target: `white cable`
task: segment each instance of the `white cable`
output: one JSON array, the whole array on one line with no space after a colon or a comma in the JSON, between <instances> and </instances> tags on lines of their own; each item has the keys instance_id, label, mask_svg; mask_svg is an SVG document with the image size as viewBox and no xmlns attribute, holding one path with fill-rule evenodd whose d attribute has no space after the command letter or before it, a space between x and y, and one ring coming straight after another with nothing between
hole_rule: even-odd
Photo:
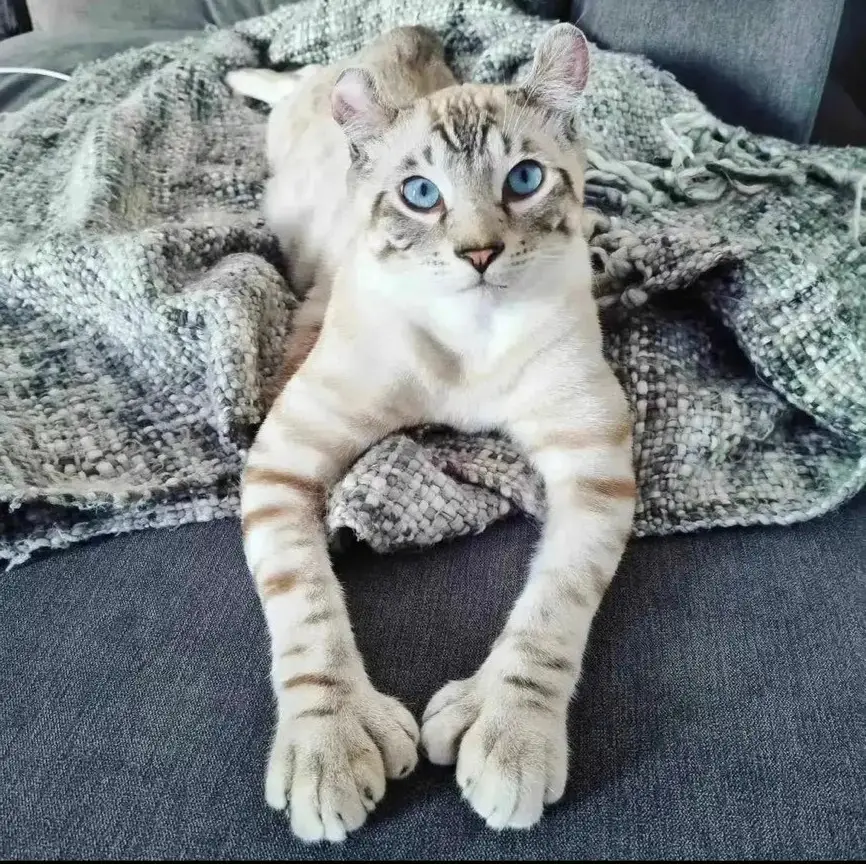
<instances>
[{"instance_id":1,"label":"white cable","mask_svg":"<svg viewBox=\"0 0 866 864\"><path fill-rule=\"evenodd\" d=\"M65 81L69 81L71 76L64 73L46 69L31 67L0 67L0 74L29 74L40 75L54 78Z\"/></svg>"}]
</instances>

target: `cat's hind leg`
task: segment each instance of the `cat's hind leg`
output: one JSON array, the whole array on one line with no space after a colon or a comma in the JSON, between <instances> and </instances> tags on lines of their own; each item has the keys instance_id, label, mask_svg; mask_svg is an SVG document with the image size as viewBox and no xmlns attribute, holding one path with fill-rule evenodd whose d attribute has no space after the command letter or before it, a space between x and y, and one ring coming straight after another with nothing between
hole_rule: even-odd
<instances>
[{"instance_id":1,"label":"cat's hind leg","mask_svg":"<svg viewBox=\"0 0 866 864\"><path fill-rule=\"evenodd\" d=\"M309 65L292 71L280 72L263 68L246 68L229 71L226 76L226 82L231 89L238 94L252 98L270 105L274 105L287 96L291 95L301 82L321 68L317 65Z\"/></svg>"}]
</instances>

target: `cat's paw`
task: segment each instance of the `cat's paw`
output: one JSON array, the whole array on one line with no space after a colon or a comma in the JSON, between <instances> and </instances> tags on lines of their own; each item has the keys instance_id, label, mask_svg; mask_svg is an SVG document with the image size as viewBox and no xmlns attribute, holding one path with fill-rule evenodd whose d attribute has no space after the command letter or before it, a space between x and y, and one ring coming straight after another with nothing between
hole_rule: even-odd
<instances>
[{"instance_id":1,"label":"cat's paw","mask_svg":"<svg viewBox=\"0 0 866 864\"><path fill-rule=\"evenodd\" d=\"M447 684L431 700L425 712L422 727L422 744L431 762L445 765L457 763L457 782L470 806L494 829L531 827L540 820L544 805L559 800L565 789L568 765L565 710L529 700L522 701L511 696L504 685L482 681L477 677Z\"/></svg>"},{"instance_id":2,"label":"cat's paw","mask_svg":"<svg viewBox=\"0 0 866 864\"><path fill-rule=\"evenodd\" d=\"M350 832L359 828L384 794L387 779L407 776L417 764L418 728L413 716L396 700L368 688L361 692L348 697L337 710L315 709L294 713L281 709L266 775L266 801L273 809L289 811L293 832L307 843L325 840L340 842Z\"/></svg>"}]
</instances>

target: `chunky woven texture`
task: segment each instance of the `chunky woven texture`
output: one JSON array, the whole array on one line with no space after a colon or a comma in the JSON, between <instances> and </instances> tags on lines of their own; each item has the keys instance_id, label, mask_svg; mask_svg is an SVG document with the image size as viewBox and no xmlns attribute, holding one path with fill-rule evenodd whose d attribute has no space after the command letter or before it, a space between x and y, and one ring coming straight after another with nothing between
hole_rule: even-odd
<instances>
[{"instance_id":1,"label":"chunky woven texture","mask_svg":"<svg viewBox=\"0 0 866 864\"><path fill-rule=\"evenodd\" d=\"M0 118L0 557L19 563L40 546L59 547L94 535L234 515L238 505L237 477L256 425L263 418L296 300L282 277L277 246L257 215L265 173L262 111L232 96L222 81L227 70L241 66L325 63L353 51L377 33L400 23L425 23L443 34L454 68L466 78L501 82L522 71L545 24L495 0L302 0L265 17L189 40L133 51L80 69L70 82L21 112ZM594 50L595 75L582 109L589 151L588 195L600 212L591 229L610 358L630 396L636 420L635 458L641 490L636 533L665 533L720 525L793 522L821 514L853 494L866 478L866 254L857 241L866 157L863 151L802 148L745 134L715 121L674 79L637 58ZM544 501L533 474L505 441L425 430L385 440L361 459L331 496L331 531L346 527L381 551L479 530L516 507L537 515Z\"/></svg>"}]
</instances>

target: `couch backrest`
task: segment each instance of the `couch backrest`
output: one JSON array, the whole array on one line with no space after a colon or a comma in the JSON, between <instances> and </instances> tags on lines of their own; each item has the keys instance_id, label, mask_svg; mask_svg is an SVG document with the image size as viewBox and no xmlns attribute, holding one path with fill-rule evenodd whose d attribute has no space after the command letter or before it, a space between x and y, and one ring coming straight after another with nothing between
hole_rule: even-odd
<instances>
[{"instance_id":1,"label":"couch backrest","mask_svg":"<svg viewBox=\"0 0 866 864\"><path fill-rule=\"evenodd\" d=\"M164 29L195 30L210 24L226 26L244 19L269 12L291 0L141 0L137 3L132 0L0 0L0 21L4 20L26 22L26 27L18 25L17 30L10 29L10 33L28 30L31 22L34 30L54 33L77 29L97 28L106 29ZM570 4L569 0L516 0L517 5L531 13L550 18L567 18Z\"/></svg>"}]
</instances>

